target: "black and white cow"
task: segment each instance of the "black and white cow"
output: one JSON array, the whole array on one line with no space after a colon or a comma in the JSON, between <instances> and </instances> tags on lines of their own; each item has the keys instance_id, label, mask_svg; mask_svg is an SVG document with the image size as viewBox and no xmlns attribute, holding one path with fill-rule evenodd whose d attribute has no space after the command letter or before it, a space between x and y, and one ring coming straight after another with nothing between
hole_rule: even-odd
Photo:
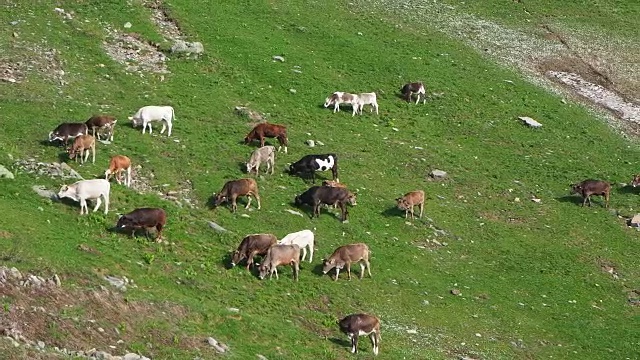
<instances>
[{"instance_id":1,"label":"black and white cow","mask_svg":"<svg viewBox=\"0 0 640 360\"><path fill-rule=\"evenodd\" d=\"M313 182L315 183L315 171L323 171L332 170L333 180L338 181L338 167L336 154L322 154L320 155L307 155L289 166L289 172L291 175L298 174L304 175L305 174L310 174Z\"/></svg>"}]
</instances>

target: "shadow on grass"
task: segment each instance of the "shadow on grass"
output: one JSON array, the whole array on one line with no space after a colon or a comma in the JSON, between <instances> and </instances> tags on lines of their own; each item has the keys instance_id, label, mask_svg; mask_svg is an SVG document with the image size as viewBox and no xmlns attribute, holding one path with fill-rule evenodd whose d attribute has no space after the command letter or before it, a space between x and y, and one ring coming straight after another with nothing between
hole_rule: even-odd
<instances>
[{"instance_id":1,"label":"shadow on grass","mask_svg":"<svg viewBox=\"0 0 640 360\"><path fill-rule=\"evenodd\" d=\"M148 240L153 241L157 240L157 231L153 228L140 228L136 229L126 228L119 228L114 225L106 228L106 231L111 233L123 235L133 239L143 237Z\"/></svg>"},{"instance_id":2,"label":"shadow on grass","mask_svg":"<svg viewBox=\"0 0 640 360\"><path fill-rule=\"evenodd\" d=\"M617 193L622 194L633 194L637 195L640 194L640 189L638 190L634 188L634 187L630 185L626 185L626 186L617 187L616 190Z\"/></svg>"},{"instance_id":3,"label":"shadow on grass","mask_svg":"<svg viewBox=\"0 0 640 360\"><path fill-rule=\"evenodd\" d=\"M582 205L583 200L582 197L574 195L563 195L565 196L556 197L555 199L560 202L568 203L572 203L576 205Z\"/></svg>"},{"instance_id":4,"label":"shadow on grass","mask_svg":"<svg viewBox=\"0 0 640 360\"><path fill-rule=\"evenodd\" d=\"M332 338L328 339L335 344L341 347L344 347L348 349L349 352L351 348L351 342L343 338L332 337Z\"/></svg>"},{"instance_id":5,"label":"shadow on grass","mask_svg":"<svg viewBox=\"0 0 640 360\"><path fill-rule=\"evenodd\" d=\"M398 207L396 206L392 206L379 213L382 215L386 217L399 217L404 218L405 214L406 213L402 210L398 209Z\"/></svg>"},{"instance_id":6,"label":"shadow on grass","mask_svg":"<svg viewBox=\"0 0 640 360\"><path fill-rule=\"evenodd\" d=\"M323 264L321 263L315 265L312 270L312 273L320 277L326 276L328 274L324 274L323 271Z\"/></svg>"}]
</instances>

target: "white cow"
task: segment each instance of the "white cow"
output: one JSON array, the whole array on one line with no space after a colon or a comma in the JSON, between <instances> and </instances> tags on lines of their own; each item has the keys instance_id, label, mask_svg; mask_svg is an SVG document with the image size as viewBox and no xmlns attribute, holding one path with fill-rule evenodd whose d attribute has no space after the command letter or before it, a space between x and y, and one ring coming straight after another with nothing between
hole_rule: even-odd
<instances>
[{"instance_id":1,"label":"white cow","mask_svg":"<svg viewBox=\"0 0 640 360\"><path fill-rule=\"evenodd\" d=\"M310 230L302 230L302 231L291 233L287 235L278 242L278 244L285 245L283 244L290 245L295 244L299 246L303 253L301 261L304 261L307 253L307 249L308 247L310 256L309 260L310 264L312 261L314 249L314 233Z\"/></svg>"},{"instance_id":2,"label":"white cow","mask_svg":"<svg viewBox=\"0 0 640 360\"><path fill-rule=\"evenodd\" d=\"M82 180L70 185L63 185L58 193L58 198L63 198L67 197L80 202L81 209L80 214L88 213L88 209L86 200L91 200L96 199L96 205L92 212L96 212L102 203L100 197L104 198L105 204L104 214L108 214L110 187L110 183L104 179L92 179L90 180Z\"/></svg>"},{"instance_id":3,"label":"white cow","mask_svg":"<svg viewBox=\"0 0 640 360\"><path fill-rule=\"evenodd\" d=\"M361 93L357 95L357 99L358 107L360 115L362 114L362 112L364 105L371 105L370 113L371 112L375 109L377 115L378 113L378 109L377 96L375 92L370 92L372 93Z\"/></svg>"},{"instance_id":4,"label":"white cow","mask_svg":"<svg viewBox=\"0 0 640 360\"><path fill-rule=\"evenodd\" d=\"M257 176L259 172L259 168L261 163L266 162L267 170L268 173L270 169L272 174L274 173L275 163L275 147L273 146L267 145L254 150L248 162L246 163L247 171L249 174L254 168Z\"/></svg>"},{"instance_id":5,"label":"white cow","mask_svg":"<svg viewBox=\"0 0 640 360\"><path fill-rule=\"evenodd\" d=\"M174 109L170 106L144 106L137 111L135 115L127 118L132 121L134 127L142 124L143 128L142 132L144 135L147 125L149 128L149 133L152 134L152 129L151 122L156 121L161 121L163 122L160 134L162 134L168 127L168 136L171 136L172 128L172 122L174 119Z\"/></svg>"},{"instance_id":6,"label":"white cow","mask_svg":"<svg viewBox=\"0 0 640 360\"><path fill-rule=\"evenodd\" d=\"M339 106L341 103L351 104L352 108L352 117L358 112L358 95L342 92L337 91L325 99L324 107L326 108L332 105L334 108L333 113L340 111Z\"/></svg>"}]
</instances>

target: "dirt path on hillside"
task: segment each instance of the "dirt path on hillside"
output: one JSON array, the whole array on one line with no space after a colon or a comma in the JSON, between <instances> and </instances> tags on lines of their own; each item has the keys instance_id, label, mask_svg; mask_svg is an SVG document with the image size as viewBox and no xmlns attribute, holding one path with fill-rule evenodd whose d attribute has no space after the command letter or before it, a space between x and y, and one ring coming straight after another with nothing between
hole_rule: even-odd
<instances>
[{"instance_id":1,"label":"dirt path on hillside","mask_svg":"<svg viewBox=\"0 0 640 360\"><path fill-rule=\"evenodd\" d=\"M568 29L556 24L540 24L535 27L525 27L521 30L511 28L458 11L455 7L437 1L411 0L400 2L395 0L354 1L358 11L366 11L373 7L404 19L407 23L399 26L431 27L462 41L493 58L503 65L518 69L531 82L563 96L578 99L626 135L640 136L640 85L640 54L637 43L607 37L585 30Z\"/></svg>"}]
</instances>

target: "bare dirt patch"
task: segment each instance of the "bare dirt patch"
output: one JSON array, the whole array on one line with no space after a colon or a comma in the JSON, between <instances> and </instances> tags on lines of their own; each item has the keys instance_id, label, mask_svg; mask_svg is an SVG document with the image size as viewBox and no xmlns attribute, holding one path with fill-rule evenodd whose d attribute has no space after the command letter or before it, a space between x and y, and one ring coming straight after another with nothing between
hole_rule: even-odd
<instances>
[{"instance_id":1,"label":"bare dirt patch","mask_svg":"<svg viewBox=\"0 0 640 360\"><path fill-rule=\"evenodd\" d=\"M108 40L103 42L103 47L108 55L115 61L126 66L125 70L131 72L139 72L144 71L163 74L171 72L167 68L166 64L167 58L157 47L143 40L139 34L122 32L109 26L105 26L108 36Z\"/></svg>"},{"instance_id":2,"label":"bare dirt patch","mask_svg":"<svg viewBox=\"0 0 640 360\"><path fill-rule=\"evenodd\" d=\"M63 69L63 61L58 50L50 47L44 41L40 44L35 44L23 41L16 41L11 48L0 57L0 81L12 83L20 83L28 80L30 74L40 75L46 80L60 87L68 84L65 76L65 72Z\"/></svg>"}]
</instances>

